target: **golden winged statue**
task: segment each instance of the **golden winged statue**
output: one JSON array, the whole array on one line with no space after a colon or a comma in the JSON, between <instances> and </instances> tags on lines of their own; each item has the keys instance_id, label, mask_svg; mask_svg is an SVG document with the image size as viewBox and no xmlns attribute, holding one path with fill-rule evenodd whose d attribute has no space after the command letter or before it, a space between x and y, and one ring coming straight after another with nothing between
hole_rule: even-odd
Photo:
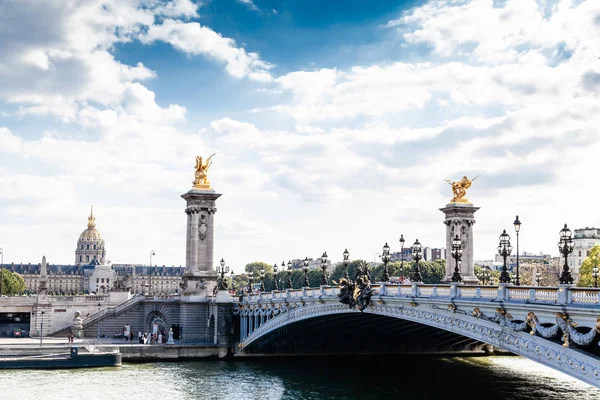
<instances>
[{"instance_id":1,"label":"golden winged statue","mask_svg":"<svg viewBox=\"0 0 600 400\"><path fill-rule=\"evenodd\" d=\"M453 197L450 202L453 203L470 203L466 197L466 192L471 186L472 182L476 179L482 175L478 175L470 181L465 175L461 180L456 181L447 179L445 181L451 185L453 193Z\"/></svg>"},{"instance_id":2,"label":"golden winged statue","mask_svg":"<svg viewBox=\"0 0 600 400\"><path fill-rule=\"evenodd\" d=\"M212 163L211 158L217 153L214 153L204 161L202 156L196 156L195 175L195 179L193 182L193 187L197 189L210 189L210 182L208 179L208 171Z\"/></svg>"}]
</instances>

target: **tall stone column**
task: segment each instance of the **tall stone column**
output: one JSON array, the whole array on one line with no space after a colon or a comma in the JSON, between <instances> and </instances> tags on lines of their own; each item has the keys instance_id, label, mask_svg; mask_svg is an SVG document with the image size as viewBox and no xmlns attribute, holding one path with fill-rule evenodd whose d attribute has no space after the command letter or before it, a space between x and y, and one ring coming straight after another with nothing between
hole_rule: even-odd
<instances>
[{"instance_id":1,"label":"tall stone column","mask_svg":"<svg viewBox=\"0 0 600 400\"><path fill-rule=\"evenodd\" d=\"M217 210L214 203L221 195L210 189L200 189L194 188L181 196L187 203L185 212L188 214L187 223L186 254L186 270L183 278L184 292L190 294L211 294L217 282L217 274L214 270L213 250L214 242L214 214Z\"/></svg>"},{"instance_id":2,"label":"tall stone column","mask_svg":"<svg viewBox=\"0 0 600 400\"><path fill-rule=\"evenodd\" d=\"M457 234L462 241L463 251L460 267L460 272L464 283L469 284L477 284L479 281L474 272L474 266L473 251L474 247L473 228L475 222L474 213L480 208L468 203L451 203L440 209L445 215L444 223L446 226L446 270L444 282L450 282L455 269L455 261L452 255L452 240Z\"/></svg>"}]
</instances>

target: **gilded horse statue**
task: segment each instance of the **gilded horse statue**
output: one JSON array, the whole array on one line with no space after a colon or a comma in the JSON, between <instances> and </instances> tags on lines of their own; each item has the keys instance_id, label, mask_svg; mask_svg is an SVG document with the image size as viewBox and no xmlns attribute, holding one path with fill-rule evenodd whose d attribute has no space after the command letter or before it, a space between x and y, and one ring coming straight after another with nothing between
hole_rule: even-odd
<instances>
[{"instance_id":1,"label":"gilded horse statue","mask_svg":"<svg viewBox=\"0 0 600 400\"><path fill-rule=\"evenodd\" d=\"M453 203L470 203L466 197L466 192L471 186L472 182L476 179L482 175L478 175L470 181L465 175L461 180L455 181L447 179L445 181L451 185L453 193L453 197L450 202Z\"/></svg>"},{"instance_id":2,"label":"gilded horse statue","mask_svg":"<svg viewBox=\"0 0 600 400\"><path fill-rule=\"evenodd\" d=\"M196 156L195 175L195 179L193 183L194 188L203 189L210 188L210 182L208 179L208 171L212 163L211 158L217 153L214 153L204 161L202 156Z\"/></svg>"}]
</instances>

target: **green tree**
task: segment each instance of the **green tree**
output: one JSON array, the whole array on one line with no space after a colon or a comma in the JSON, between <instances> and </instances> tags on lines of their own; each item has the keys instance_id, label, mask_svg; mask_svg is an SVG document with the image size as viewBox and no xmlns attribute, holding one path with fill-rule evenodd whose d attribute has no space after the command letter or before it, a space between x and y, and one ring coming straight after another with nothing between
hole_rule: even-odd
<instances>
[{"instance_id":1,"label":"green tree","mask_svg":"<svg viewBox=\"0 0 600 400\"><path fill-rule=\"evenodd\" d=\"M273 272L273 266L264 262L253 262L248 264L247 264L244 269L249 275L255 278L259 276L261 268L265 270L265 273L269 273L272 274Z\"/></svg>"},{"instance_id":2,"label":"green tree","mask_svg":"<svg viewBox=\"0 0 600 400\"><path fill-rule=\"evenodd\" d=\"M17 295L23 293L26 289L26 285L24 280L19 273L13 273L6 269L0 269L0 279L2 279L2 295L12 296Z\"/></svg>"},{"instance_id":3,"label":"green tree","mask_svg":"<svg viewBox=\"0 0 600 400\"><path fill-rule=\"evenodd\" d=\"M595 245L590 251L589 255L582 263L579 270L579 280L576 286L585 287L589 287L594 285L594 279L592 275L592 270L594 266L598 266L600 269L600 245Z\"/></svg>"}]
</instances>

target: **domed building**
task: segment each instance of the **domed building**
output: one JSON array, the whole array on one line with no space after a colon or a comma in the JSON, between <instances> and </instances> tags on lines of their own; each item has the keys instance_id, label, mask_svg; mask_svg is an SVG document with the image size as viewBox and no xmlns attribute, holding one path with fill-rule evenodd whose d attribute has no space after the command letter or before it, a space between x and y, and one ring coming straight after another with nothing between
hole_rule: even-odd
<instances>
[{"instance_id":1,"label":"domed building","mask_svg":"<svg viewBox=\"0 0 600 400\"><path fill-rule=\"evenodd\" d=\"M96 260L100 265L104 265L106 260L105 259L106 255L105 242L100 233L96 228L95 219L93 215L93 205L88 220L88 228L81 233L77 242L77 247L75 253L76 257L75 262L76 265L88 264L94 260Z\"/></svg>"}]
</instances>

